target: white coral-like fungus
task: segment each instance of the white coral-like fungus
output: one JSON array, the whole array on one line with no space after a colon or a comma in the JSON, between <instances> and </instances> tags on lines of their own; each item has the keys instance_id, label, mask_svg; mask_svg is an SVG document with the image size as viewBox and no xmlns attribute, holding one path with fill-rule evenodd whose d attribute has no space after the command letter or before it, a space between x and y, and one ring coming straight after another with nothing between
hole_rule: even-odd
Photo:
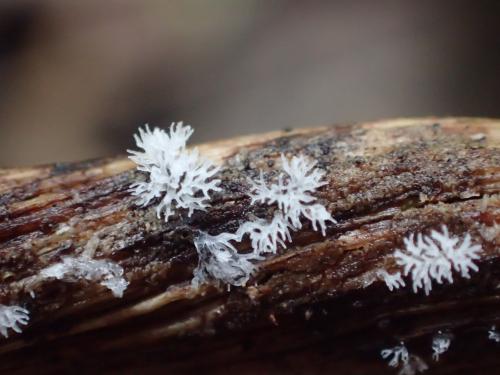
<instances>
[{"instance_id":1,"label":"white coral-like fungus","mask_svg":"<svg viewBox=\"0 0 500 375\"><path fill-rule=\"evenodd\" d=\"M435 361L439 361L439 356L449 350L451 343L452 336L450 334L442 333L441 331L437 331L439 332L433 337L432 342L432 346L433 354L432 356Z\"/></svg>"},{"instance_id":2,"label":"white coral-like fungus","mask_svg":"<svg viewBox=\"0 0 500 375\"><path fill-rule=\"evenodd\" d=\"M316 162L308 160L304 155L295 156L290 161L283 155L281 155L282 167L285 173L279 174L277 183L267 186L262 173L257 181L252 181L251 196L253 202L260 202L270 204L276 204L283 214L285 219L293 229L300 229L302 226L300 219L301 215L305 217L312 223L314 231L320 229L325 236L326 226L326 222L336 222L324 206L318 203L314 203L317 199L312 195L317 189L326 184L323 180L325 173L319 169L315 168Z\"/></svg>"},{"instance_id":3,"label":"white coral-like fungus","mask_svg":"<svg viewBox=\"0 0 500 375\"><path fill-rule=\"evenodd\" d=\"M324 172L315 167L316 162L308 160L304 155L293 157L290 162L285 156L281 155L283 172L278 177L277 182L268 186L265 181L262 172L256 181L251 181L252 186L250 193L253 203L258 202L271 205L276 204L281 213L274 216L269 229L263 227L270 225L261 221L248 225L253 230L249 232L252 239L254 250L261 253L268 252L276 253L278 242L284 246L284 241L290 239L288 227L293 230L298 230L302 228L301 217L308 219L312 224L313 230L321 230L322 234L326 235L326 225L327 221L337 223L324 206L316 202L316 198L312 195L317 189L326 184L323 180ZM260 232L265 235L254 234ZM271 232L266 236L266 232ZM270 241L265 241L267 237ZM258 226L262 227L260 231ZM258 238L260 241L254 240Z\"/></svg>"},{"instance_id":4,"label":"white coral-like fungus","mask_svg":"<svg viewBox=\"0 0 500 375\"><path fill-rule=\"evenodd\" d=\"M61 262L53 265L41 270L40 275L44 278L55 278L59 280L63 280L69 282L75 282L80 279L84 279L89 281L98 282L110 290L115 297L121 298L129 283L123 278L124 272L122 267L116 263L108 260L100 260L94 259L84 256L79 257L64 257Z\"/></svg>"},{"instance_id":5,"label":"white coral-like fungus","mask_svg":"<svg viewBox=\"0 0 500 375\"><path fill-rule=\"evenodd\" d=\"M29 311L19 306L12 306L0 305L0 332L6 339L9 335L8 329L11 329L18 333L22 332L20 325L27 325L29 321Z\"/></svg>"},{"instance_id":6,"label":"white coral-like fungus","mask_svg":"<svg viewBox=\"0 0 500 375\"><path fill-rule=\"evenodd\" d=\"M158 217L164 216L165 222L179 208L188 210L188 216L191 216L194 210L205 210L210 199L209 191L220 191L218 185L220 181L212 177L220 170L209 161L201 158L197 149L186 150L186 143L193 132L192 128L180 122L170 126L169 133L158 128L151 129L146 125L144 129L139 128L139 134L134 136L138 148L144 150L143 152L129 150L130 157L137 165L137 169L149 174L149 180L136 182L130 186L132 194L138 197L138 205L146 206L156 199L160 199L156 209Z\"/></svg>"},{"instance_id":7,"label":"white coral-like fungus","mask_svg":"<svg viewBox=\"0 0 500 375\"><path fill-rule=\"evenodd\" d=\"M442 232L432 231L429 237L418 233L416 241L413 234L404 239L405 246L404 250L397 250L394 255L398 264L404 267L403 274L406 276L411 273L413 285L413 289L415 293L421 288L423 288L427 296L432 289L432 282L433 280L440 284L445 280L453 284L452 268L465 278L470 278L469 270L477 271L478 267L474 264L473 260L478 259L482 249L480 245L471 245L471 235L467 234L459 246L460 239L454 236L450 236L447 227L443 225Z\"/></svg>"},{"instance_id":8,"label":"white coral-like fungus","mask_svg":"<svg viewBox=\"0 0 500 375\"><path fill-rule=\"evenodd\" d=\"M239 254L231 242L238 239L236 235L228 233L223 233L216 236L213 236L201 231L194 239L194 243L197 250L199 260L198 265L194 272L193 285L197 286L210 278L221 281L225 283L237 286L244 286L256 267L250 262L261 258L252 253L248 254Z\"/></svg>"}]
</instances>

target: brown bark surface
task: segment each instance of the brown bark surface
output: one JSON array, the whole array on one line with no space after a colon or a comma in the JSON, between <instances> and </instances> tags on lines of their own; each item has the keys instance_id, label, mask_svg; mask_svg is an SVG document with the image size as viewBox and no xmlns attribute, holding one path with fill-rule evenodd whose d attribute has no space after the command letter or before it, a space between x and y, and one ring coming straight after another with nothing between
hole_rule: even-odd
<instances>
[{"instance_id":1,"label":"brown bark surface","mask_svg":"<svg viewBox=\"0 0 500 375\"><path fill-rule=\"evenodd\" d=\"M4 373L107 372L134 373L347 374L376 374L395 373L380 356L380 350L404 341L411 353L417 354L429 364L429 373L497 373L499 344L488 339L488 330L500 317L499 267L500 179L500 120L456 118L428 118L395 120L265 134L200 145L200 152L221 165L222 190L214 195L207 212L197 211L190 217L180 214L165 222L157 218L152 207L138 208L128 190L130 183L143 177L125 157L23 169L0 169L0 304L18 304L30 310L31 320L22 333L0 341L0 370ZM316 195L339 223L329 225L325 238L305 223L286 250L261 262L258 271L245 287L228 288L212 284L195 289L189 284L198 260L192 238L198 229L214 234L236 231L240 222L257 217L270 218L273 207L250 204L248 180L264 170L271 179L279 172L281 152L289 156L303 153L315 159L327 173L328 183ZM435 285L429 297L408 287L390 292L377 275L377 269L399 270L391 255L409 233L437 230L445 223L454 235L468 234L483 248L478 271L468 280L455 275L455 284ZM76 283L35 278L41 269L59 261L62 256L81 254L90 240L98 244L95 257L110 259L124 267L129 285L123 298L116 298L104 287L84 280ZM451 348L438 363L432 362L431 337L439 330L449 330L454 336Z\"/></svg>"}]
</instances>

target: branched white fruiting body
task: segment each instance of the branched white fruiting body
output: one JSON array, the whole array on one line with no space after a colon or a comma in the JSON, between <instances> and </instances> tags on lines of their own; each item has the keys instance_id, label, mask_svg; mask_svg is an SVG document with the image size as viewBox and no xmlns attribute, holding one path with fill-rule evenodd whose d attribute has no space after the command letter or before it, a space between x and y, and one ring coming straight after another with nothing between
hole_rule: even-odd
<instances>
[{"instance_id":1,"label":"branched white fruiting body","mask_svg":"<svg viewBox=\"0 0 500 375\"><path fill-rule=\"evenodd\" d=\"M432 289L432 281L435 280L439 285L445 280L453 284L452 268L464 278L470 278L469 270L477 271L478 267L474 264L473 260L478 259L482 249L480 245L471 245L471 235L467 234L459 246L459 237L450 236L447 227L443 225L442 232L432 231L429 237L418 233L416 242L413 234L404 239L405 246L404 250L397 250L394 254L397 263L404 267L403 273L406 277L411 273L414 293L416 293L419 288L423 288L427 296Z\"/></svg>"},{"instance_id":2,"label":"branched white fruiting body","mask_svg":"<svg viewBox=\"0 0 500 375\"><path fill-rule=\"evenodd\" d=\"M256 181L251 181L250 197L252 198L252 203L264 203L270 205L276 204L279 210L274 216L271 223L261 219L243 224L239 231L240 237L247 233L250 237L254 251L258 254L267 253L276 253L278 244L285 247L285 241L291 241L290 230L298 230L302 228L301 217L308 219L312 224L313 230L320 230L325 235L327 222L337 223L324 206L316 202L316 198L312 195L317 189L326 184L323 180L325 172L315 168L316 162L310 161L303 155L293 157L290 162L285 156L281 155L283 172L278 177L277 182L268 186L265 181L262 172Z\"/></svg>"},{"instance_id":3,"label":"branched white fruiting body","mask_svg":"<svg viewBox=\"0 0 500 375\"><path fill-rule=\"evenodd\" d=\"M451 343L452 336L450 334L439 332L433 337L432 342L432 346L433 354L432 356L435 361L439 361L439 356L449 350Z\"/></svg>"},{"instance_id":4,"label":"branched white fruiting body","mask_svg":"<svg viewBox=\"0 0 500 375\"><path fill-rule=\"evenodd\" d=\"M500 333L496 330L496 326L492 326L491 330L488 331L488 337L489 339L498 343L500 342Z\"/></svg>"},{"instance_id":5,"label":"branched white fruiting body","mask_svg":"<svg viewBox=\"0 0 500 375\"><path fill-rule=\"evenodd\" d=\"M395 289L399 289L401 287L405 287L406 285L404 281L400 272L395 272L397 273L391 274L388 273L384 270L380 270L378 273L380 277L382 277L388 288L391 291Z\"/></svg>"},{"instance_id":6,"label":"branched white fruiting body","mask_svg":"<svg viewBox=\"0 0 500 375\"><path fill-rule=\"evenodd\" d=\"M94 259L84 256L79 257L63 257L62 262L52 265L40 271L40 276L44 278L54 278L68 282L75 282L81 279L99 283L109 289L115 297L121 298L129 283L123 278L124 272L122 267L116 263L108 260L100 260Z\"/></svg>"},{"instance_id":7,"label":"branched white fruiting body","mask_svg":"<svg viewBox=\"0 0 500 375\"><path fill-rule=\"evenodd\" d=\"M428 369L427 364L419 357L415 355L410 355L406 347L402 341L400 345L392 348L382 350L381 355L385 360L390 358L388 365L392 367L401 367L397 375L414 375L419 372L422 372Z\"/></svg>"},{"instance_id":8,"label":"branched white fruiting body","mask_svg":"<svg viewBox=\"0 0 500 375\"><path fill-rule=\"evenodd\" d=\"M259 219L247 222L240 226L237 232L237 237L240 242L246 234L249 236L255 254L272 253L276 253L279 244L284 248L286 248L286 241L291 241L291 235L286 221L281 213L277 212L270 223L263 219Z\"/></svg>"},{"instance_id":9,"label":"branched white fruiting body","mask_svg":"<svg viewBox=\"0 0 500 375\"><path fill-rule=\"evenodd\" d=\"M136 182L130 186L132 194L138 197L138 205L146 206L156 199L160 199L156 209L158 217L164 216L165 222L179 208L187 210L190 217L195 210L206 210L210 197L209 192L221 190L218 185L220 181L212 177L220 170L209 161L201 158L197 149L187 150L186 143L193 132L191 126L185 126L181 123L171 124L169 133L158 128L151 129L146 125L145 129L139 128L139 134L134 136L138 148L144 150L143 152L129 150L131 160L137 164L137 169L149 174L149 180L144 182Z\"/></svg>"},{"instance_id":10,"label":"branched white fruiting body","mask_svg":"<svg viewBox=\"0 0 500 375\"><path fill-rule=\"evenodd\" d=\"M201 231L194 239L194 243L197 250L199 260L198 265L194 272L193 285L197 286L209 278L221 281L225 283L237 286L241 286L245 285L255 268L251 261L262 259L253 253L247 254L240 254L231 243L231 241L237 240L237 236L229 233L223 233L215 237Z\"/></svg>"},{"instance_id":11,"label":"branched white fruiting body","mask_svg":"<svg viewBox=\"0 0 500 375\"><path fill-rule=\"evenodd\" d=\"M281 155L283 173L278 176L277 183L267 186L262 173L257 181L251 181L252 184L251 193L252 202L259 202L271 205L276 204L282 213L283 217L291 228L295 230L301 229L302 225L299 217L303 216L311 222L314 230L321 230L322 234L326 235L326 222L337 223L323 205L314 202L318 200L310 194L318 191L316 190L327 183L323 181L325 173L316 167L315 169L316 161L310 161L303 155L293 157L290 163L284 155Z\"/></svg>"},{"instance_id":12,"label":"branched white fruiting body","mask_svg":"<svg viewBox=\"0 0 500 375\"><path fill-rule=\"evenodd\" d=\"M11 329L17 333L21 333L22 331L19 325L27 325L29 321L29 311L19 306L12 306L0 305L0 332L6 339L9 335L8 330Z\"/></svg>"}]
</instances>

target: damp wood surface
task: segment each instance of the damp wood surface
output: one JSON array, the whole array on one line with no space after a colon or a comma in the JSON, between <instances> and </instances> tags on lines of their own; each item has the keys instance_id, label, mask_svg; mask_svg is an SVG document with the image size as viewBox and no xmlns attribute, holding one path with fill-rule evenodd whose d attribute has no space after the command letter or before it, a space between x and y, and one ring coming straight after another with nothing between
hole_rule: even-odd
<instances>
[{"instance_id":1,"label":"damp wood surface","mask_svg":"<svg viewBox=\"0 0 500 375\"><path fill-rule=\"evenodd\" d=\"M404 341L411 353L417 354L429 364L428 374L498 373L500 345L488 339L488 329L500 320L500 230L500 120L463 118L426 118L392 120L267 133L199 145L200 152L220 166L221 191L212 194L211 207L188 216L181 213L165 221L157 218L153 207L139 208L129 190L130 183L145 178L126 157L16 169L0 169L0 304L23 306L30 311L31 320L22 333L0 341L0 373L75 373L264 374L397 374L380 356L380 351ZM294 232L288 248L260 262L258 270L245 287L230 287L209 283L193 289L190 282L198 260L192 237L200 230L213 234L236 231L240 223L257 217L272 218L274 208L250 203L248 181L263 172L271 180L279 175L282 153L290 157L301 153L317 161L317 167L326 171L327 183L315 195L338 222L328 226L325 238L305 221L302 230ZM390 292L376 272L382 269L392 273L400 269L391 256L408 234L439 229L444 223L454 235L468 234L484 248L471 279L454 278L454 284L435 285L430 295L413 292L410 286ZM95 248L95 258L113 260L123 267L130 285L122 298L115 298L104 286L83 280L75 283L37 278L39 271L69 255L80 255L91 242ZM454 332L452 346L438 363L432 361L431 338L439 329ZM238 250L247 251L250 245L242 242Z\"/></svg>"}]
</instances>

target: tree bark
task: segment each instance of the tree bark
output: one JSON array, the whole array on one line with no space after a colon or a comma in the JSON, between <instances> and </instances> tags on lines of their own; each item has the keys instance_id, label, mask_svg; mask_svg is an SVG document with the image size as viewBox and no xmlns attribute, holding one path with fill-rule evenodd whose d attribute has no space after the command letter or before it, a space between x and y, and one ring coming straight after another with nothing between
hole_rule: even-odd
<instances>
[{"instance_id":1,"label":"tree bark","mask_svg":"<svg viewBox=\"0 0 500 375\"><path fill-rule=\"evenodd\" d=\"M139 208L128 190L131 183L143 177L126 157L122 157L78 163L0 170L0 304L24 306L32 318L22 333L0 341L0 368L3 373L113 372L186 374L190 373L291 374L376 374L395 373L380 356L380 351L402 342L429 365L429 373L497 373L499 344L488 338L488 331L500 318L500 268L498 243L500 236L500 120L457 118L426 118L394 120L311 129L276 132L199 145L200 153L220 165L221 192L214 193L210 208L187 217L181 213L166 222L157 218L153 207ZM271 179L279 172L281 153L290 156L302 153L317 160L317 166L327 172L327 183L316 195L339 223L329 225L325 238L306 223L286 249L263 260L246 287L229 287L210 283L193 289L190 282L198 260L192 238L199 229L213 234L235 232L241 222L255 217L270 218L274 208L250 203L248 180L264 170ZM392 257L407 235L438 229L445 224L454 235L471 234L473 242L483 246L477 272L468 280L455 275L453 284L435 284L430 296L413 292L410 286L390 292L377 271L397 272L400 268ZM36 279L42 269L60 261L63 256L81 254L91 241L96 244L95 259L109 259L121 265L130 284L122 298L116 298L102 285L83 280L71 283L53 279ZM450 349L437 363L432 361L431 340L440 329L454 335ZM242 243L239 250L246 251L248 244Z\"/></svg>"}]
</instances>

